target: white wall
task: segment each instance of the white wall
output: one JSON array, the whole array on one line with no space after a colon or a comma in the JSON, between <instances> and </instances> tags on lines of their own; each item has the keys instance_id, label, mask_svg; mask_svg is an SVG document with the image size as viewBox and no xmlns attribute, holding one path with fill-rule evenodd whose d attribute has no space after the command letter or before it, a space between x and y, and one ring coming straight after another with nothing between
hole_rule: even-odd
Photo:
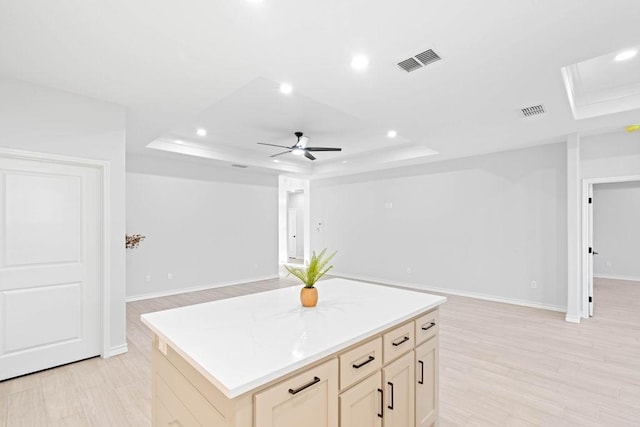
<instances>
[{"instance_id":1,"label":"white wall","mask_svg":"<svg viewBox=\"0 0 640 427\"><path fill-rule=\"evenodd\" d=\"M582 137L580 141L580 174L582 178L595 178L621 176L628 176L640 174L640 132L629 133L621 131L619 132L586 137Z\"/></svg>"},{"instance_id":2,"label":"white wall","mask_svg":"<svg viewBox=\"0 0 640 427\"><path fill-rule=\"evenodd\" d=\"M594 258L594 276L605 277L622 278L640 281L640 182L626 182L624 183L600 184L594 185L593 202L593 215L594 247L598 254Z\"/></svg>"},{"instance_id":3,"label":"white wall","mask_svg":"<svg viewBox=\"0 0 640 427\"><path fill-rule=\"evenodd\" d=\"M145 239L138 248L127 251L127 295L129 299L178 293L186 291L277 277L278 273L278 193L275 176L266 180L273 185L238 184L216 180L197 179L142 173L133 170L149 170L140 166L140 162L133 158L127 174L127 234L145 234ZM168 280L168 273L174 276ZM150 282L144 280L150 275Z\"/></svg>"},{"instance_id":4,"label":"white wall","mask_svg":"<svg viewBox=\"0 0 640 427\"><path fill-rule=\"evenodd\" d=\"M125 112L123 108L96 100L0 77L0 129L2 136L0 147L110 161L110 218L111 252L109 317L110 325L109 346L115 354L126 349L125 322L125 255L124 250L125 216Z\"/></svg>"},{"instance_id":5,"label":"white wall","mask_svg":"<svg viewBox=\"0 0 640 427\"><path fill-rule=\"evenodd\" d=\"M507 300L558 309L565 309L567 296L566 149L564 143L398 169L359 176L339 178L312 182L312 224L323 223L322 231L312 228L312 248L317 250L327 247L338 252L333 262L336 274L410 284ZM532 289L531 281L537 281L537 288Z\"/></svg>"}]
</instances>

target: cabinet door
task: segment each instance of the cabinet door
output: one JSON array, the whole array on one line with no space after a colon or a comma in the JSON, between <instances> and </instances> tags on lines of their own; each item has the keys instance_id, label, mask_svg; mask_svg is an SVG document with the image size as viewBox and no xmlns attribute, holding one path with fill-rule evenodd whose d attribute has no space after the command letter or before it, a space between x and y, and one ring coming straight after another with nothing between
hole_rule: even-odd
<instances>
[{"instance_id":1,"label":"cabinet door","mask_svg":"<svg viewBox=\"0 0 640 427\"><path fill-rule=\"evenodd\" d=\"M255 408L256 426L263 427L337 427L338 423L338 359L332 359L324 364L308 370L303 373L275 385L255 395Z\"/></svg>"},{"instance_id":2,"label":"cabinet door","mask_svg":"<svg viewBox=\"0 0 640 427\"><path fill-rule=\"evenodd\" d=\"M415 376L414 363L415 363L413 350L394 362L383 368L383 384L385 403L384 424L389 427L414 427L415 417L415 389L414 382Z\"/></svg>"},{"instance_id":3,"label":"cabinet door","mask_svg":"<svg viewBox=\"0 0 640 427\"><path fill-rule=\"evenodd\" d=\"M416 348L416 369L415 382L416 404L416 427L426 427L430 426L435 422L437 417L438 385L438 354L437 337L435 337Z\"/></svg>"},{"instance_id":4,"label":"cabinet door","mask_svg":"<svg viewBox=\"0 0 640 427\"><path fill-rule=\"evenodd\" d=\"M383 401L381 384L382 376L379 371L340 395L340 427L382 427L383 406Z\"/></svg>"}]
</instances>

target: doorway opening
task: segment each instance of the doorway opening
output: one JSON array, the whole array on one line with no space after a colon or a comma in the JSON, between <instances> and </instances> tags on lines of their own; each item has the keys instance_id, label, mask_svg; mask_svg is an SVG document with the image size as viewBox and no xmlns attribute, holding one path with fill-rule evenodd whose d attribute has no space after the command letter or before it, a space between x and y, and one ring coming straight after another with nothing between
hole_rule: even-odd
<instances>
[{"instance_id":1,"label":"doorway opening","mask_svg":"<svg viewBox=\"0 0 640 427\"><path fill-rule=\"evenodd\" d=\"M583 231L582 235L583 247L583 317L607 315L607 310L612 307L614 311L630 311L630 307L624 308L623 302L633 300L636 290L640 296L640 228L640 224L637 220L640 215L640 176L629 176L592 179L584 179L583 184ZM598 311L598 298L607 303Z\"/></svg>"},{"instance_id":2,"label":"doorway opening","mask_svg":"<svg viewBox=\"0 0 640 427\"><path fill-rule=\"evenodd\" d=\"M303 190L287 191L287 263L304 264L304 245L305 241L304 222L305 195Z\"/></svg>"}]
</instances>

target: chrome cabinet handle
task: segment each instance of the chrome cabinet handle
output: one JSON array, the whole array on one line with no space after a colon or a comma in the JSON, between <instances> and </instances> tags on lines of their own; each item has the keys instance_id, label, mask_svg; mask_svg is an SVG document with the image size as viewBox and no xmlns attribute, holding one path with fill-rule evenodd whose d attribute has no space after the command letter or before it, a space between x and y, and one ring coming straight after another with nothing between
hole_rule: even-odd
<instances>
[{"instance_id":1,"label":"chrome cabinet handle","mask_svg":"<svg viewBox=\"0 0 640 427\"><path fill-rule=\"evenodd\" d=\"M375 360L376 359L372 356L369 356L367 360L359 364L353 364L352 367L356 369L358 369Z\"/></svg>"},{"instance_id":2,"label":"chrome cabinet handle","mask_svg":"<svg viewBox=\"0 0 640 427\"><path fill-rule=\"evenodd\" d=\"M322 380L314 375L314 379L310 382L296 389L289 389L288 392L293 395L294 395L318 383Z\"/></svg>"},{"instance_id":3,"label":"chrome cabinet handle","mask_svg":"<svg viewBox=\"0 0 640 427\"><path fill-rule=\"evenodd\" d=\"M431 322L428 326L422 326L422 328L421 329L425 331L430 329L436 325L436 323L435 322Z\"/></svg>"},{"instance_id":4,"label":"chrome cabinet handle","mask_svg":"<svg viewBox=\"0 0 640 427\"><path fill-rule=\"evenodd\" d=\"M406 342L410 339L408 336L404 336L402 340L398 342L393 342L392 345L394 346L398 346Z\"/></svg>"}]
</instances>

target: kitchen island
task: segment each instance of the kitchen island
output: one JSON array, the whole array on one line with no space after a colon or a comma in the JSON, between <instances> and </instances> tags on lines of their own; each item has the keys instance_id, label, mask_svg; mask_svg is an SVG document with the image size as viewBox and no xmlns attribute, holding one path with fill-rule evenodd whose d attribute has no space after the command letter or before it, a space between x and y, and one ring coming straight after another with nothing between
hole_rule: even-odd
<instances>
[{"instance_id":1,"label":"kitchen island","mask_svg":"<svg viewBox=\"0 0 640 427\"><path fill-rule=\"evenodd\" d=\"M142 321L154 331L153 350L153 425L248 427L328 426L381 425L397 427L430 426L437 421L438 353L438 306L447 300L443 297L390 287L337 278L318 282L319 302L315 308L302 308L299 301L300 287L286 288L142 315Z\"/></svg>"}]
</instances>

